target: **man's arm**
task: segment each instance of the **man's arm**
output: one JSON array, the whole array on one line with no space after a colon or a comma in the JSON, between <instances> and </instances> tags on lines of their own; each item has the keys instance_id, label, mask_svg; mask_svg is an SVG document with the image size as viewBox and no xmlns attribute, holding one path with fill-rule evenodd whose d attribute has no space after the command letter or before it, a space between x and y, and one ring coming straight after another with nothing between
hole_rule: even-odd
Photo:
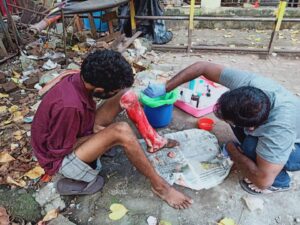
<instances>
[{"instance_id":1,"label":"man's arm","mask_svg":"<svg viewBox=\"0 0 300 225\"><path fill-rule=\"evenodd\" d=\"M224 67L224 66L208 62L200 61L196 63L195 63L181 71L166 83L166 92L170 92L171 91L180 85L196 78L202 75L209 80L219 83L221 72L223 71Z\"/></svg>"},{"instance_id":2,"label":"man's arm","mask_svg":"<svg viewBox=\"0 0 300 225\"><path fill-rule=\"evenodd\" d=\"M234 142L229 142L226 146L226 148L231 158L236 164L239 170L241 170L242 174L250 180L254 185L263 190L271 186L273 183L276 177L283 168L283 165L270 163L263 159L259 156L257 156L256 161L256 163L254 162L243 154L241 149L240 148L235 146Z\"/></svg>"}]
</instances>

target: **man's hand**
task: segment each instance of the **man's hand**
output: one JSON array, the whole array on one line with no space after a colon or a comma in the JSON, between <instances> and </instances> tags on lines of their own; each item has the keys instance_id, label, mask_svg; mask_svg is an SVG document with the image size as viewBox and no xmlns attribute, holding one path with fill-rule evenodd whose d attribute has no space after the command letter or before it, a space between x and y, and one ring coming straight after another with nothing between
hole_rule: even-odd
<instances>
[{"instance_id":1,"label":"man's hand","mask_svg":"<svg viewBox=\"0 0 300 225\"><path fill-rule=\"evenodd\" d=\"M151 98L155 98L166 94L166 91L165 84L151 83L150 83L147 88L143 91L144 94Z\"/></svg>"}]
</instances>

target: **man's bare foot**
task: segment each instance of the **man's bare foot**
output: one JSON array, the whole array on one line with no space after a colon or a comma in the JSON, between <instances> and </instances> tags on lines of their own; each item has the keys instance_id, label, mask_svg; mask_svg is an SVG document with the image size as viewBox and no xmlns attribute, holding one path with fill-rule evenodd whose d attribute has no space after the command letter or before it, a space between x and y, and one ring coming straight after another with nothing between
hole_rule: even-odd
<instances>
[{"instance_id":1,"label":"man's bare foot","mask_svg":"<svg viewBox=\"0 0 300 225\"><path fill-rule=\"evenodd\" d=\"M181 144L177 141L172 139L165 139L165 144L161 146L158 146L154 147L150 145L152 144L147 144L147 151L151 153L157 152L158 151L164 148L173 148L180 145Z\"/></svg>"},{"instance_id":2,"label":"man's bare foot","mask_svg":"<svg viewBox=\"0 0 300 225\"><path fill-rule=\"evenodd\" d=\"M172 187L168 186L162 190L155 190L152 186L152 191L162 199L167 202L170 206L176 209L186 209L190 207L193 202L193 200L189 197L178 191Z\"/></svg>"}]
</instances>

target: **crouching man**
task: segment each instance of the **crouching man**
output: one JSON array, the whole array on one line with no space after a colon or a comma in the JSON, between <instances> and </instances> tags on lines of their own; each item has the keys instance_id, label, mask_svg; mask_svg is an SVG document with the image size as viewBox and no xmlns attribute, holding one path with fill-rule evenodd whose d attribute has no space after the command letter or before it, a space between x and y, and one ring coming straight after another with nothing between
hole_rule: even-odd
<instances>
[{"instance_id":1,"label":"crouching man","mask_svg":"<svg viewBox=\"0 0 300 225\"><path fill-rule=\"evenodd\" d=\"M44 97L36 113L32 126L32 144L34 153L40 164L50 176L60 172L66 178L59 181L57 187L59 193L67 195L76 194L91 194L101 190L104 182L102 177L98 175L101 164L98 159L114 146L122 146L126 155L132 164L145 176L149 179L154 193L164 200L171 206L177 209L186 209L193 203L191 199L168 185L156 172L146 157L133 131L126 122L119 122L113 123L114 118L122 111L121 103L123 98L123 104L128 113L134 117L136 123L140 128L139 122L143 122L143 126L148 125L144 115L134 95L127 88L131 87L134 80L131 67L120 53L109 50L92 52L83 62L80 73L67 76L52 88ZM149 150L156 151L165 147L172 147L177 143L159 136L152 128L148 128L150 134L146 133L141 134L146 140ZM97 97L101 99L107 99L103 105L97 109L93 97ZM136 104L135 111L129 106ZM142 119L136 118L140 114Z\"/></svg>"},{"instance_id":2,"label":"crouching man","mask_svg":"<svg viewBox=\"0 0 300 225\"><path fill-rule=\"evenodd\" d=\"M252 194L257 194L270 193L289 190L291 186L291 179L287 171L295 171L300 170L300 114L298 111L300 108L300 99L273 80L248 72L224 67L224 66L206 62L198 62L182 70L165 84L150 84L148 88L143 92L151 97L156 97L164 94L172 90L181 84L197 78L201 75L210 80L221 84L230 89L219 98L215 107L214 111L217 117L225 121L232 127L233 131L239 142L239 143L232 142L227 143L226 148L231 158L244 175L244 179L240 180L241 187L246 191Z\"/></svg>"}]
</instances>

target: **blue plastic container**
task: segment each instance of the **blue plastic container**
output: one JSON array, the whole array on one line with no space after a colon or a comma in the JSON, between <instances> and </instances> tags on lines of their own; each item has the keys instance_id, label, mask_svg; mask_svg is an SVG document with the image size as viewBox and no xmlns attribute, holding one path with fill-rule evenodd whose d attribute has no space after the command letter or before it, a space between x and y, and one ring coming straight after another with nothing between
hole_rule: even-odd
<instances>
[{"instance_id":1,"label":"blue plastic container","mask_svg":"<svg viewBox=\"0 0 300 225\"><path fill-rule=\"evenodd\" d=\"M108 24L106 22L102 22L101 19L97 18L95 19L94 20L94 21L97 31L102 32L106 32L108 29ZM86 30L90 30L91 29L89 19L87 18L85 18L83 19L84 27ZM106 13L103 11L98 11L100 12L95 12L94 11L93 16L98 16L98 17L103 15ZM86 13L85 15L87 15Z\"/></svg>"},{"instance_id":2,"label":"blue plastic container","mask_svg":"<svg viewBox=\"0 0 300 225\"><path fill-rule=\"evenodd\" d=\"M173 111L173 104L169 104L171 105L165 105L153 108L150 107L146 105L144 105L144 111L149 122L154 128L161 128L166 126L169 125L172 119Z\"/></svg>"}]
</instances>

